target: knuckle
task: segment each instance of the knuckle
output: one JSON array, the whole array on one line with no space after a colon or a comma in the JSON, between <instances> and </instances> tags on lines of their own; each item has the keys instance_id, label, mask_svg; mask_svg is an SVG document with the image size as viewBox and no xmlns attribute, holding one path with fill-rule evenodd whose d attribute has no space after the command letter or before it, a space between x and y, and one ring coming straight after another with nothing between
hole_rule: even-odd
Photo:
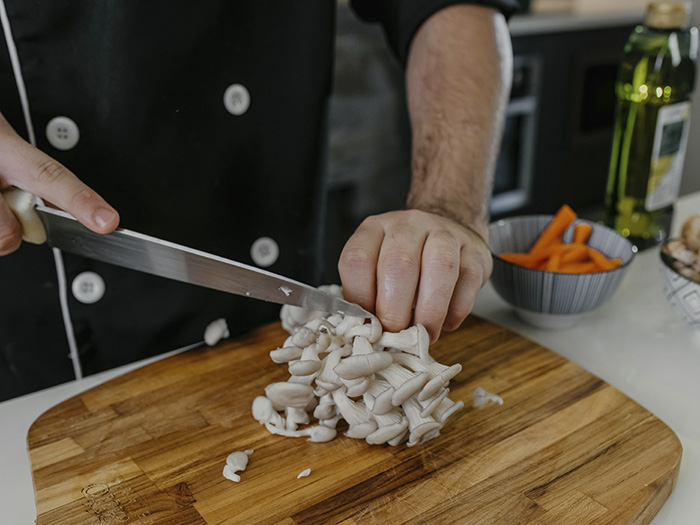
<instances>
[{"instance_id":1,"label":"knuckle","mask_svg":"<svg viewBox=\"0 0 700 525\"><path fill-rule=\"evenodd\" d=\"M473 286L479 289L486 281L490 272L486 272L484 268L480 265L476 264L471 261L461 261L459 273L459 280L464 282L469 286Z\"/></svg>"},{"instance_id":2,"label":"knuckle","mask_svg":"<svg viewBox=\"0 0 700 525\"><path fill-rule=\"evenodd\" d=\"M405 239L410 239L415 237L418 233L418 229L415 225L410 222L406 221L401 221L394 225L391 231L391 238L400 240Z\"/></svg>"},{"instance_id":3,"label":"knuckle","mask_svg":"<svg viewBox=\"0 0 700 525\"><path fill-rule=\"evenodd\" d=\"M71 203L76 205L87 206L94 202L94 194L88 189L80 189L73 195L71 199Z\"/></svg>"},{"instance_id":4,"label":"knuckle","mask_svg":"<svg viewBox=\"0 0 700 525\"><path fill-rule=\"evenodd\" d=\"M36 176L39 182L43 184L54 184L59 183L66 178L68 174L67 169L54 160L49 158L50 159L45 159L39 162L36 167Z\"/></svg>"},{"instance_id":5,"label":"knuckle","mask_svg":"<svg viewBox=\"0 0 700 525\"><path fill-rule=\"evenodd\" d=\"M388 275L393 277L402 275L408 273L413 273L418 266L418 261L416 255L404 250L396 250L391 253L386 255L384 262L385 273Z\"/></svg>"},{"instance_id":6,"label":"knuckle","mask_svg":"<svg viewBox=\"0 0 700 525\"><path fill-rule=\"evenodd\" d=\"M364 269L374 264L374 256L371 251L360 246L347 246L342 252L338 264L339 270L353 270Z\"/></svg>"},{"instance_id":7,"label":"knuckle","mask_svg":"<svg viewBox=\"0 0 700 525\"><path fill-rule=\"evenodd\" d=\"M452 254L441 251L439 251L426 255L426 269L431 273L452 275L453 274L456 276L461 273L460 263Z\"/></svg>"},{"instance_id":8,"label":"knuckle","mask_svg":"<svg viewBox=\"0 0 700 525\"><path fill-rule=\"evenodd\" d=\"M458 246L458 242L457 238L454 233L450 230L445 228L440 228L430 233L436 240L438 242L447 246L454 248Z\"/></svg>"}]
</instances>

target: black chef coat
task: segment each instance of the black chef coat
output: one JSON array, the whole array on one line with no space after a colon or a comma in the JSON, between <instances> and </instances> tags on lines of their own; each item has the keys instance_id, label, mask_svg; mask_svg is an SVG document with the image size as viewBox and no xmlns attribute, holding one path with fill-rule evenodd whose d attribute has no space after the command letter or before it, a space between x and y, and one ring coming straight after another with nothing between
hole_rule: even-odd
<instances>
[{"instance_id":1,"label":"black chef coat","mask_svg":"<svg viewBox=\"0 0 700 525\"><path fill-rule=\"evenodd\" d=\"M194 2L183 0L0 0L5 10L0 65L0 110L21 135L70 169L120 211L121 226L273 271L313 284L319 284L324 186L322 172L325 109L330 92L335 2L330 0L284 1L247 0ZM25 243L16 252L0 259L0 400L74 378L69 341L74 340L83 374L93 373L200 341L207 323L225 316L234 335L276 318L279 306L179 283ZM355 8L364 18L381 22L399 59L404 62L411 37L423 19L451 1L356 1ZM510 11L508 0L486 3Z\"/></svg>"}]
</instances>

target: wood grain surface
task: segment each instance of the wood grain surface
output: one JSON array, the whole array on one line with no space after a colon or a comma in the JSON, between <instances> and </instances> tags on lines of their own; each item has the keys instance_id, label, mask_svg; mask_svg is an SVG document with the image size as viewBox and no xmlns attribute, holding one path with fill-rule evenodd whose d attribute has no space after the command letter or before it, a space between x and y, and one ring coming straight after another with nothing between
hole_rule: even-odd
<instances>
[{"instance_id":1,"label":"wood grain surface","mask_svg":"<svg viewBox=\"0 0 700 525\"><path fill-rule=\"evenodd\" d=\"M487 321L472 316L459 331L444 335L430 351L442 364L463 363L463 370L452 382L451 399L464 401L466 407L450 420L440 436L418 447L373 446L341 435L329 444L271 435L251 417L251 402L269 383L287 379L286 366L272 363L267 353L281 345L286 336L278 324L267 326L239 340L170 357L100 385L47 411L31 426L28 436L39 524L120 523L161 524L270 523L318 523L601 524L648 523L665 502L676 482L682 451L676 435L655 416L600 379L553 352ZM231 452L254 449L240 484L221 476L226 458ZM472 395L477 385L504 398L504 404L473 408ZM297 480L297 475L309 467L311 475Z\"/></svg>"}]
</instances>

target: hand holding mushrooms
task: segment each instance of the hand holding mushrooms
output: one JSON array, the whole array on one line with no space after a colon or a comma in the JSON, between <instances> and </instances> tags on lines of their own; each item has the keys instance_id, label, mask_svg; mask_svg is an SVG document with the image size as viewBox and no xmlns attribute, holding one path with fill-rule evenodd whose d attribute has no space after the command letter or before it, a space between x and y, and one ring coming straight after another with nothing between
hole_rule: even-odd
<instances>
[{"instance_id":1,"label":"hand holding mushrooms","mask_svg":"<svg viewBox=\"0 0 700 525\"><path fill-rule=\"evenodd\" d=\"M433 342L438 338L442 329L455 330L471 311L477 293L491 274L492 264L490 253L483 239L473 231L448 218L418 210L405 210L371 217L365 220L346 244L339 262L339 269L345 297L377 315L384 329L390 332L397 332L415 323L424 326Z\"/></svg>"},{"instance_id":2,"label":"hand holding mushrooms","mask_svg":"<svg viewBox=\"0 0 700 525\"><path fill-rule=\"evenodd\" d=\"M407 99L412 133L412 178L406 209L366 219L348 242L341 256L339 270L345 297L377 315L386 330L396 332L414 324L424 325L434 342L442 330L456 329L471 310L476 294L491 274L492 264L487 246L490 194L512 75L512 50L505 18L495 10L481 6L460 4L447 7L432 15L417 31L411 43L406 72Z\"/></svg>"}]
</instances>

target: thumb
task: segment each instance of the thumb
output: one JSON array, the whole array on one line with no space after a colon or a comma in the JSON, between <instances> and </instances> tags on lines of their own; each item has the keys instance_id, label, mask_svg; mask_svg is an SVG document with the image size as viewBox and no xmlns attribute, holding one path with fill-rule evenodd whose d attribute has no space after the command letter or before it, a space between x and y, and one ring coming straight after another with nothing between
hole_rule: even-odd
<instances>
[{"instance_id":1,"label":"thumb","mask_svg":"<svg viewBox=\"0 0 700 525\"><path fill-rule=\"evenodd\" d=\"M67 168L15 134L0 133L0 175L4 181L26 191L33 193L72 215L86 227L98 233L109 233L118 227L119 219L118 213L98 194L81 181Z\"/></svg>"}]
</instances>

